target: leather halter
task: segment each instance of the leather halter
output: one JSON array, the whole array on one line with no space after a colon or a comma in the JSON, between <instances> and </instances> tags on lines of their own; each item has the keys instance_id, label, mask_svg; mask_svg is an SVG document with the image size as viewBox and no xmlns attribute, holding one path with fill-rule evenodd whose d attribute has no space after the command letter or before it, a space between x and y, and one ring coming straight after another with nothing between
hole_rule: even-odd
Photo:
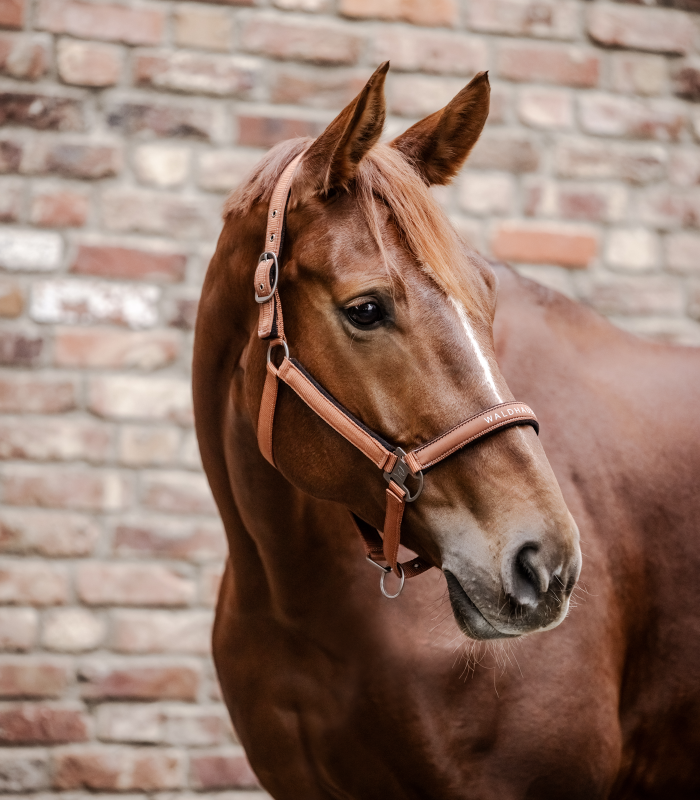
<instances>
[{"instance_id":1,"label":"leather halter","mask_svg":"<svg viewBox=\"0 0 700 800\"><path fill-rule=\"evenodd\" d=\"M386 514L382 539L377 530L353 514L355 525L364 542L368 560L382 571L381 590L388 597L396 597L401 592L405 579L419 575L433 566L419 556L401 564L397 562L402 518L406 503L417 499L423 487L423 471L433 466L461 448L497 430L516 425L530 425L539 431L538 419L528 405L516 402L500 403L470 417L439 436L407 453L391 445L357 419L334 398L290 355L284 329L281 302L278 289L280 273L280 257L287 201L294 172L304 153L301 153L285 168L276 185L269 204L266 237L266 249L260 257L255 273L255 300L260 306L258 337L269 342L267 357L267 371L259 414L257 434L260 450L269 463L275 466L273 451L273 427L279 380L285 383L323 420L357 448L383 472L388 485L386 492ZM401 580L401 587L396 595L388 595L384 588L384 577L392 569ZM276 347L283 347L284 356L279 366L275 365L271 355ZM420 482L414 494L405 484L409 474ZM377 564L378 559L386 561L388 566Z\"/></svg>"}]
</instances>

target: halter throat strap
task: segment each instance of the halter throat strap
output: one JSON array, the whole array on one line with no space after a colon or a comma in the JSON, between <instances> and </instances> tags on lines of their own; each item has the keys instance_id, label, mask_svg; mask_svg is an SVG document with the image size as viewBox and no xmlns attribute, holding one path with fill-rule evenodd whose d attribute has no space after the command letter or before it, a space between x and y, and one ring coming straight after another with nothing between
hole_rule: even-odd
<instances>
[{"instance_id":1,"label":"halter throat strap","mask_svg":"<svg viewBox=\"0 0 700 800\"><path fill-rule=\"evenodd\" d=\"M286 385L323 420L381 469L388 484L386 491L386 513L382 539L376 529L352 514L355 526L363 540L368 560L382 571L381 590L388 597L398 596L406 579L421 574L433 566L420 557L398 564L401 526L405 505L418 499L423 486L423 472L462 448L496 431L515 425L529 425L539 432L539 424L533 410L525 404L516 402L501 403L472 416L426 443L406 453L400 448L394 447L356 418L316 381L290 354L284 331L281 300L279 295L280 259L287 203L294 172L303 155L303 151L285 168L273 192L268 209L265 250L260 257L255 273L255 299L259 306L258 337L269 341L266 375L258 418L257 437L260 451L269 463L275 466L273 447L274 416L280 380ZM396 595L389 595L384 588L384 577L391 570L401 579L401 588ZM283 348L283 357L278 367L272 356L277 348ZM387 566L379 564L383 559Z\"/></svg>"}]
</instances>

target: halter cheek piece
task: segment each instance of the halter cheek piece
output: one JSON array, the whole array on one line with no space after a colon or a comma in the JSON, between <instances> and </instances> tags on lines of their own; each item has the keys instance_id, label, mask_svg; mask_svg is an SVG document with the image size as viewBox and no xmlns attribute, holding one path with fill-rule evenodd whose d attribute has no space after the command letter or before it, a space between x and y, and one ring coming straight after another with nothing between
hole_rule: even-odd
<instances>
[{"instance_id":1,"label":"halter cheek piece","mask_svg":"<svg viewBox=\"0 0 700 800\"><path fill-rule=\"evenodd\" d=\"M285 383L323 420L357 448L383 472L388 485L386 492L386 514L382 540L377 530L353 514L355 525L364 542L367 559L382 572L380 587L386 597L399 597L406 579L423 573L433 566L419 556L401 564L397 561L402 518L406 502L416 501L423 488L423 472L461 448L494 431L515 425L530 425L539 431L538 419L526 404L514 402L501 403L469 418L423 445L407 453L393 446L358 420L334 398L290 355L284 332L282 310L278 287L280 272L279 258L284 230L284 221L291 180L303 153L295 158L284 170L272 194L268 214L265 251L260 257L255 273L255 300L260 306L258 337L269 342L267 357L267 371L259 414L257 436L260 449L264 457L274 466L273 447L273 426L279 380ZM396 595L389 595L384 588L385 577L392 569L401 581ZM278 367L273 363L272 352L278 347L283 348L283 359ZM414 491L405 484L409 475L413 476ZM377 560L384 560L388 566L380 565Z\"/></svg>"}]
</instances>

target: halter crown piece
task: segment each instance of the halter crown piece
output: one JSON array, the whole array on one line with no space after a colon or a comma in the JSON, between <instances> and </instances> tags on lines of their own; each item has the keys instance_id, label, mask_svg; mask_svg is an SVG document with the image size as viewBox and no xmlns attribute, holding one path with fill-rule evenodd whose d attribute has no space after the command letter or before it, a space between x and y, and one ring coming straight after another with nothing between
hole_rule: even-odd
<instances>
[{"instance_id":1,"label":"halter crown piece","mask_svg":"<svg viewBox=\"0 0 700 800\"><path fill-rule=\"evenodd\" d=\"M403 563L397 561L402 518L406 502L416 501L423 487L423 472L461 448L494 431L515 425L530 425L539 431L537 417L526 404L514 402L501 403L469 418L439 436L407 453L389 443L358 420L322 387L313 378L296 360L290 357L284 330L281 302L278 287L281 266L280 258L287 201L294 172L302 157L302 152L283 171L273 191L268 210L265 251L261 254L255 273L255 300L260 306L258 336L268 342L267 371L259 414L257 433L259 447L264 457L274 466L273 445L273 427L279 380L283 381L322 419L381 469L388 484L386 491L386 513L382 539L377 530L353 514L354 523L364 542L367 559L382 572L380 587L385 597L394 598L401 593L405 580L423 573L433 566L419 556ZM392 571L400 578L400 586L396 595L389 595L384 586L385 576ZM283 347L284 357L277 367L271 357L276 347ZM405 483L410 474L418 483L413 494Z\"/></svg>"}]
</instances>

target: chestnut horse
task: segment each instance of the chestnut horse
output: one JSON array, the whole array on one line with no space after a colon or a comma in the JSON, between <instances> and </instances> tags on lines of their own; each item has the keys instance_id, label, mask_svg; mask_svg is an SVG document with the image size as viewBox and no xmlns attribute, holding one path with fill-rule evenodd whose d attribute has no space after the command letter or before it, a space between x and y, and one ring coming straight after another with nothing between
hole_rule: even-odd
<instances>
[{"instance_id":1,"label":"chestnut horse","mask_svg":"<svg viewBox=\"0 0 700 800\"><path fill-rule=\"evenodd\" d=\"M481 73L448 105L386 145L378 143L384 120L384 64L319 139L285 142L273 149L227 203L223 230L204 285L196 330L193 379L197 430L203 463L227 532L230 550L216 613L214 656L226 704L256 774L273 797L293 800L390 798L580 800L599 798L697 798L700 794L700 652L698 614L700 475L700 358L697 351L645 343L614 328L589 310L479 257L460 241L431 197L428 186L451 181L475 144L488 114L489 80ZM318 383L362 423L393 445L410 451L473 414L516 397L537 411L542 434L523 424L501 430L460 449L426 472L423 493L405 512L401 540L434 568L410 580L399 600L381 596L377 570L368 564L348 510L378 530L384 525L385 485L379 470L284 385L279 389L272 440L276 469L260 453L256 433L269 343L259 337L253 278L264 243L270 197L286 165L303 153L292 179L278 279L289 348ZM585 554L579 603L566 615L581 565L579 530ZM482 651L464 672L470 647Z\"/></svg>"}]
</instances>

